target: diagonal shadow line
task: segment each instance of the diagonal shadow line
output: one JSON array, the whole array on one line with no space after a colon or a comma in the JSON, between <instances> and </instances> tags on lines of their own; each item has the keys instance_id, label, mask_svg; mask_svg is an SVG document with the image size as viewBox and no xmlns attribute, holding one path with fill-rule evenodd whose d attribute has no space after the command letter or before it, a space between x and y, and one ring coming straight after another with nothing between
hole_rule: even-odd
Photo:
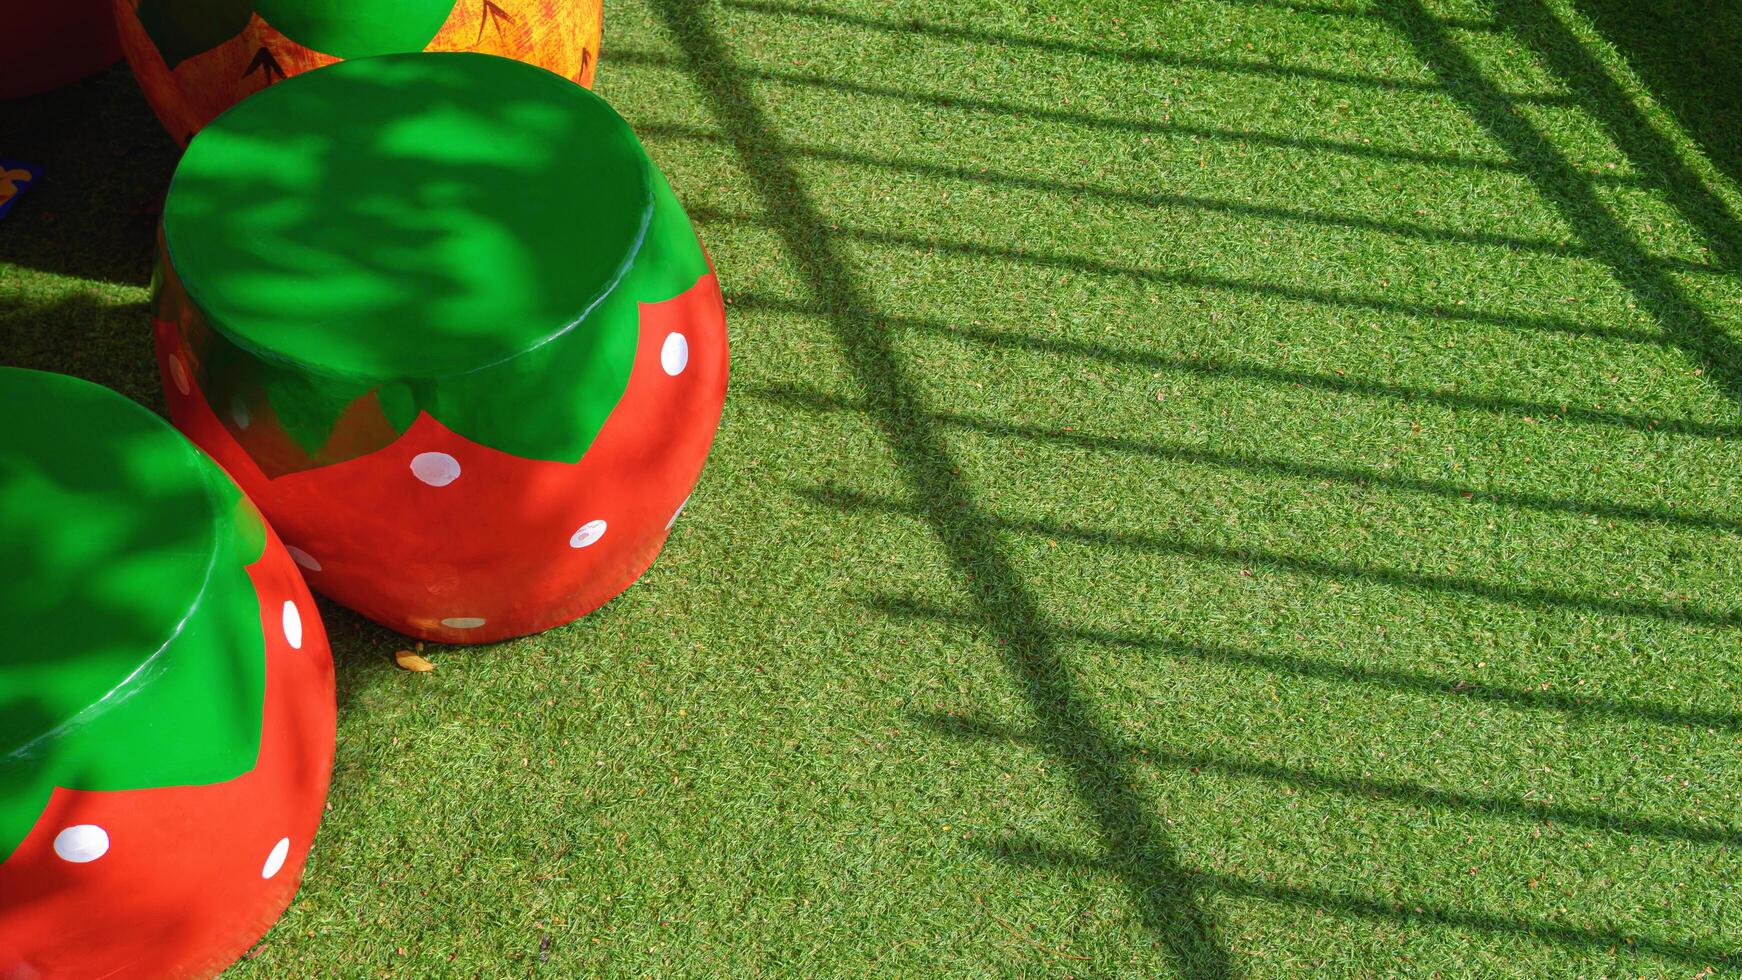
<instances>
[{"instance_id":1,"label":"diagonal shadow line","mask_svg":"<svg viewBox=\"0 0 1742 980\"><path fill-rule=\"evenodd\" d=\"M830 234L868 243L927 252L938 252L1067 271L1094 274L1191 289L1263 296L1294 302L1377 312L1398 316L1480 324L1515 331L1528 331L1659 346L1667 342L1660 333L1621 327L1606 327L1569 318L1481 311L1447 303L1401 301L1340 291L1294 286L1194 272L1160 270L1061 253L1041 252L860 228L831 226ZM700 207L691 210L691 218L700 223L766 226L778 220L743 213Z\"/></svg>"},{"instance_id":2,"label":"diagonal shadow line","mask_svg":"<svg viewBox=\"0 0 1742 980\"><path fill-rule=\"evenodd\" d=\"M1251 454L1219 452L1177 442L1153 442L1026 426L936 409L931 414L932 422L997 437L1059 443L1114 455L1142 455L1170 461L1212 466L1247 472L1335 482L1357 487L1374 486L1478 503L1487 503L1552 513L1565 513L1670 525L1742 534L1742 520L1699 514L1690 514L1659 506L1627 505L1602 501L1588 501L1482 488L1452 482L1404 476L1366 469L1325 465ZM864 403L790 385L736 387L736 393L812 411L865 413Z\"/></svg>"},{"instance_id":3,"label":"diagonal shadow line","mask_svg":"<svg viewBox=\"0 0 1742 980\"><path fill-rule=\"evenodd\" d=\"M1703 236L1721 265L1742 271L1742 228L1726 203L1690 168L1671 143L1643 115L1626 91L1568 30L1559 17L1537 0L1502 0L1497 5L1501 24L1535 48L1549 69L1567 81L1578 102L1605 130L1647 181L1665 191L1668 202Z\"/></svg>"},{"instance_id":4,"label":"diagonal shadow line","mask_svg":"<svg viewBox=\"0 0 1742 980\"><path fill-rule=\"evenodd\" d=\"M1360 10L1321 3L1302 2L1298 0L1218 0L1226 5L1253 8L1265 8L1319 16L1372 20L1382 19L1382 15L1368 10ZM1439 16L1434 18L1437 22L1450 29L1477 32L1499 33L1504 29L1497 20Z\"/></svg>"},{"instance_id":5,"label":"diagonal shadow line","mask_svg":"<svg viewBox=\"0 0 1742 980\"><path fill-rule=\"evenodd\" d=\"M1238 897L1297 906L1342 916L1460 929L1468 932L1523 936L1555 945L1611 951L1620 948L1697 965L1742 963L1742 955L1735 943L1720 935L1681 941L1606 927L1581 927L1540 920L1520 919L1423 903L1398 901L1337 891L1248 879L1219 872L1194 872L1192 876L1202 888ZM1011 838L992 845L980 845L986 853L1005 862L1038 869L1066 868L1109 871L1099 859L1073 850L1053 847L1027 838Z\"/></svg>"},{"instance_id":6,"label":"diagonal shadow line","mask_svg":"<svg viewBox=\"0 0 1742 980\"><path fill-rule=\"evenodd\" d=\"M953 324L935 319L892 315L882 318L889 326L980 344L1128 364L1154 371L1174 372L1209 378L1235 378L1278 385L1309 387L1332 392L1411 403L1421 402L1456 409L1514 415L1533 423L1551 420L1610 426L1644 432L1717 439L1742 438L1742 425L1722 425L1683 419L1662 419L1631 413L1438 390L1204 358L1161 354L1141 349L1110 346ZM813 316L822 315L818 307L757 294L735 294L728 299L735 308Z\"/></svg>"},{"instance_id":7,"label":"diagonal shadow line","mask_svg":"<svg viewBox=\"0 0 1742 980\"><path fill-rule=\"evenodd\" d=\"M1418 0L1389 0L1387 11L1397 29L1415 49L1418 56L1446 80L1455 101L1524 168L1540 195L1559 211L1570 228L1609 266L1615 279L1637 298L1640 306L1659 323L1663 337L1703 368L1706 378L1733 399L1742 399L1742 346L1696 305L1670 275L1644 260L1645 252L1632 232L1608 210L1589 182L1542 131L1503 98L1474 62L1427 15ZM1704 231L1711 232L1716 218L1708 216L1697 221ZM1634 164L1649 168L1663 163L1649 158ZM1735 256L1719 255L1728 264Z\"/></svg>"},{"instance_id":8,"label":"diagonal shadow line","mask_svg":"<svg viewBox=\"0 0 1742 980\"><path fill-rule=\"evenodd\" d=\"M790 142L781 144L784 153L834 162L964 181L997 187L1007 187L1156 208L1178 208L1375 233L1433 243L1490 247L1575 260L1589 260L1595 256L1579 246L1546 238L1440 228L1420 224L1175 193L1145 193L932 163L905 157L886 157L846 150ZM672 124L638 125L637 132L644 139L678 139L718 143L720 134L703 128ZM1684 272L1722 274L1723 270L1702 262L1668 256L1652 256L1652 262Z\"/></svg>"},{"instance_id":9,"label":"diagonal shadow line","mask_svg":"<svg viewBox=\"0 0 1742 980\"><path fill-rule=\"evenodd\" d=\"M1080 526L1070 523L999 517L976 511L977 518L992 528L1050 538L1066 538L1093 546L1128 551L1148 551L1229 565L1256 565L1333 581L1359 580L1394 588L1464 595L1504 605L1532 609L1582 611L1608 616L1634 617L1728 629L1742 627L1742 611L1615 598L1598 598L1540 586L1500 584L1460 575L1434 574L1289 555L1254 548L1217 545L1176 536ZM926 516L937 505L927 506L831 487L793 487L795 494L840 510Z\"/></svg>"},{"instance_id":10,"label":"diagonal shadow line","mask_svg":"<svg viewBox=\"0 0 1742 980\"><path fill-rule=\"evenodd\" d=\"M1706 826L1685 821L1614 813L1593 807L1582 807L1517 797L1478 794L1438 788L1416 782L1328 773L1251 758L1241 759L1204 752L1191 752L1133 741L1115 743L1111 748L1133 758L1139 765L1213 772L1235 777L1289 785L1309 791L1368 800L1382 799L1433 812L1448 812L1486 816L1533 824L1567 826L1631 836L1663 838L1697 844L1734 844L1742 842L1742 832L1724 825ZM1044 750L1038 735L954 714L927 714L916 719L920 724L953 737L1009 742Z\"/></svg>"},{"instance_id":11,"label":"diagonal shadow line","mask_svg":"<svg viewBox=\"0 0 1742 980\"><path fill-rule=\"evenodd\" d=\"M1139 64L1288 79L1302 79L1385 90L1439 94L1445 91L1440 83L1336 71L1270 62L1191 56L1151 49L1106 47L1075 42L956 27L928 22L915 18L899 21L861 16L814 5L752 0L725 0L721 5L758 13L795 16L882 32L1011 47ZM1563 94L1519 93L1508 97L1524 103L1553 106L1570 104L1571 96Z\"/></svg>"},{"instance_id":12,"label":"diagonal shadow line","mask_svg":"<svg viewBox=\"0 0 1742 980\"><path fill-rule=\"evenodd\" d=\"M1665 725L1742 731L1742 713L1694 708L1641 700L1582 698L1558 692L1470 682L1427 673L1356 665L1307 657L1272 654L1253 649L1188 640L1184 638L1058 626L1054 633L1071 641L1112 649L1123 649L1164 658L1239 667L1313 680L1377 687L1409 693L1483 702L1521 711L1549 711L1574 716L1602 715L1626 721L1644 721ZM902 597L873 595L861 597L866 607L888 616L976 626L980 622L971 614Z\"/></svg>"},{"instance_id":13,"label":"diagonal shadow line","mask_svg":"<svg viewBox=\"0 0 1742 980\"><path fill-rule=\"evenodd\" d=\"M1003 638L1006 665L1032 704L1037 728L1046 733L1095 822L1107 865L1115 870L1141 920L1166 947L1180 972L1191 977L1220 978L1233 976L1233 964L1217 923L1202 907L1174 845L1137 786L1131 765L1106 751L1096 712L1083 699L1031 590L1004 551L993 526L978 515L974 497L937 430L924 423L924 407L869 298L832 241L827 225L790 163L779 151L769 119L697 0L655 0L655 8L682 51L683 66L720 125L769 213L780 217L777 227L788 255L823 306L845 360L885 432L902 473L940 545L967 584L971 599L987 624Z\"/></svg>"},{"instance_id":14,"label":"diagonal shadow line","mask_svg":"<svg viewBox=\"0 0 1742 980\"><path fill-rule=\"evenodd\" d=\"M946 109L981 112L1086 128L1216 140L1319 153L1331 153L1390 162L1516 174L1522 169L1512 161L1424 151L1405 150L1319 137L1293 137L1266 132L1048 109L1023 104L936 93L916 92L893 87L834 79L819 75L766 69L741 71L748 78L849 94L929 105ZM660 53L629 49L613 49L609 56L613 65L678 68L676 60ZM1586 174L1589 181L1626 186L1640 184L1640 177L1621 173Z\"/></svg>"}]
</instances>

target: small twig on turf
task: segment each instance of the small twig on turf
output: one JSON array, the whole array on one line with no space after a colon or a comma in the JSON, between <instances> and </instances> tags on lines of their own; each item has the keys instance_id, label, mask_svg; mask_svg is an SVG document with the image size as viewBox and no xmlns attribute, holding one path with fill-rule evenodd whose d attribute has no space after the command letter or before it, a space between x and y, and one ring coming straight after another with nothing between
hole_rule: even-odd
<instances>
[{"instance_id":1,"label":"small twig on turf","mask_svg":"<svg viewBox=\"0 0 1742 980\"><path fill-rule=\"evenodd\" d=\"M1036 948L1063 958L1081 961L1089 961L1090 957L1070 953L1048 946L1029 936L990 910L985 904L982 898L976 896L975 901L985 912L1014 937Z\"/></svg>"}]
</instances>

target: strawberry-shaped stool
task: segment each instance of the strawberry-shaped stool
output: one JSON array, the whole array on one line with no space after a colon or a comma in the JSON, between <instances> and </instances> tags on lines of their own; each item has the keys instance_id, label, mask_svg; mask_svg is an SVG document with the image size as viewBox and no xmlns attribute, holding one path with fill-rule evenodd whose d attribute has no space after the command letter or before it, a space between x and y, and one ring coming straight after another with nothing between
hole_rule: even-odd
<instances>
[{"instance_id":1,"label":"strawberry-shaped stool","mask_svg":"<svg viewBox=\"0 0 1742 980\"><path fill-rule=\"evenodd\" d=\"M628 587L653 561L699 476L718 423L726 390L727 346L720 289L687 215L624 121L597 96L550 73L506 58L447 52L346 61L293 78L237 105L195 138L175 173L165 206L155 308L158 351L171 418L234 476L280 532L314 589L405 634L447 642L483 642L547 629L585 614Z\"/></svg>"},{"instance_id":2,"label":"strawberry-shaped stool","mask_svg":"<svg viewBox=\"0 0 1742 980\"><path fill-rule=\"evenodd\" d=\"M289 76L344 59L418 51L468 51L506 56L544 67L585 86L591 86L601 41L601 0L112 0L121 46L152 108L172 135L183 143L214 117L243 98Z\"/></svg>"},{"instance_id":3,"label":"strawberry-shaped stool","mask_svg":"<svg viewBox=\"0 0 1742 980\"><path fill-rule=\"evenodd\" d=\"M51 2L9 3L0 6L0 101L45 92L89 76L114 64L121 56L108 0L55 0ZM24 146L6 147L11 152L23 152Z\"/></svg>"},{"instance_id":4,"label":"strawberry-shaped stool","mask_svg":"<svg viewBox=\"0 0 1742 980\"><path fill-rule=\"evenodd\" d=\"M221 469L158 416L105 388L64 376L0 367L0 617L8 631L0 650L0 978L177 978L214 976L265 934L295 893L323 809L334 750L334 670L317 611L294 563L254 508Z\"/></svg>"}]
</instances>

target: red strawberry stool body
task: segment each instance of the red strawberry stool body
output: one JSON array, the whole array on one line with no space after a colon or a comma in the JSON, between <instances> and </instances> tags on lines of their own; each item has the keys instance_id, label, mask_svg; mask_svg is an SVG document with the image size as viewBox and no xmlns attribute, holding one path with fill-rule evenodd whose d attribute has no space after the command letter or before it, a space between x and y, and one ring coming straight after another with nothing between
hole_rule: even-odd
<instances>
[{"instance_id":1,"label":"red strawberry stool body","mask_svg":"<svg viewBox=\"0 0 1742 980\"><path fill-rule=\"evenodd\" d=\"M582 616L625 589L652 563L698 478L722 413L728 364L723 309L715 276L682 208L625 123L598 97L553 75L506 59L464 54L414 54L348 61L291 79L231 110L193 140L166 199L156 310L157 347L172 419L236 478L279 530L315 590L410 635L447 642L483 642L547 629Z\"/></svg>"},{"instance_id":2,"label":"red strawberry stool body","mask_svg":"<svg viewBox=\"0 0 1742 980\"><path fill-rule=\"evenodd\" d=\"M122 54L107 0L57 0L45 3L9 3L0 8L0 99L13 99L45 92L95 74L118 61ZM16 146L7 148L12 152L21 152L24 148Z\"/></svg>"},{"instance_id":3,"label":"red strawberry stool body","mask_svg":"<svg viewBox=\"0 0 1742 980\"><path fill-rule=\"evenodd\" d=\"M344 59L420 51L464 51L505 56L544 67L586 87L592 84L602 36L601 0L113 0L112 42L118 27L121 46L149 103L172 136L183 143L213 118L238 101L285 78Z\"/></svg>"},{"instance_id":4,"label":"red strawberry stool body","mask_svg":"<svg viewBox=\"0 0 1742 980\"><path fill-rule=\"evenodd\" d=\"M104 388L63 376L0 368L0 617L8 624L8 642L0 647L0 979L212 977L267 932L295 893L323 809L334 748L334 672L320 619L295 565L258 513L219 467L154 414Z\"/></svg>"}]
</instances>

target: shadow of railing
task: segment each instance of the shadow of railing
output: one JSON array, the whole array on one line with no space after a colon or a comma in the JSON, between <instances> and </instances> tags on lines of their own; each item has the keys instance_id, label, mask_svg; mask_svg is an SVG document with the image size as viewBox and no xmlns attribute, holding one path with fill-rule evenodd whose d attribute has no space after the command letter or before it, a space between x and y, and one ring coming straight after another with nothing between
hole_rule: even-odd
<instances>
[{"instance_id":1,"label":"shadow of railing","mask_svg":"<svg viewBox=\"0 0 1742 980\"><path fill-rule=\"evenodd\" d=\"M1520 165L1540 194L1660 327L1662 339L1681 349L1703 369L1705 377L1733 399L1742 399L1742 347L1661 268L1653 264L1633 233L1609 210L1593 188L1590 175L1582 173L1538 126L1518 110L1416 0L1389 0L1383 9L1420 58L1442 76L1454 101ZM1685 165L1669 144L1651 131L1620 87L1569 38L1552 37L1537 46L1551 69L1579 85L1595 87L1588 109L1606 127L1626 155L1707 240L1720 264L1735 267L1739 234L1726 206ZM1537 0L1508 0L1500 5L1506 24L1520 33L1541 35L1549 24L1565 30Z\"/></svg>"},{"instance_id":2,"label":"shadow of railing","mask_svg":"<svg viewBox=\"0 0 1742 980\"><path fill-rule=\"evenodd\" d=\"M1742 8L1732 4L1673 3L1640 3L1635 0L1574 0L1573 5L1623 56L1659 104L1672 112L1683 129L1698 143L1712 163L1734 183L1742 187ZM1513 20L1532 43L1567 36L1558 24L1529 25ZM1600 111L1618 120L1639 118L1629 103L1618 101L1612 104L1595 103ZM1551 57L1588 64L1592 62L1580 46ZM1529 6L1503 6L1503 17L1513 12L1529 13ZM1611 92L1593 91L1595 99L1613 98ZM1642 135L1654 141L1659 137L1648 128Z\"/></svg>"},{"instance_id":3,"label":"shadow of railing","mask_svg":"<svg viewBox=\"0 0 1742 980\"><path fill-rule=\"evenodd\" d=\"M1229 6L1253 8L1264 8L1316 16L1348 18L1362 20L1381 20L1384 16L1363 5L1360 9L1324 3L1307 2L1303 0L1218 0ZM1497 33L1503 29L1497 20L1462 17L1434 16L1435 22L1447 28L1461 31Z\"/></svg>"},{"instance_id":4,"label":"shadow of railing","mask_svg":"<svg viewBox=\"0 0 1742 980\"><path fill-rule=\"evenodd\" d=\"M1529 423L1558 421L1709 439L1742 439L1742 425L1713 424L1689 419L1661 418L1605 409L1456 392L1206 358L1156 353L1152 351L984 328L910 316L887 315L882 318L887 326L969 342L1068 357L1082 357L1207 378L1230 378L1283 386L1309 387L1328 392L1516 416ZM735 309L762 310L819 316L818 307L755 294L736 294L730 299Z\"/></svg>"},{"instance_id":5,"label":"shadow of railing","mask_svg":"<svg viewBox=\"0 0 1742 980\"><path fill-rule=\"evenodd\" d=\"M1398 315L1727 353L1724 339L1679 292L1669 270L1724 274L1707 264L1645 253L1620 227L1580 227L1581 208L1600 205L1591 186L1656 184L1656 175L1585 174L1521 136L1518 100L1440 49L1446 30L1499 30L1500 23L1431 17L1410 3L1417 53L1441 75L1433 87L1474 111L1507 154L1496 160L1059 110L735 64L698 0L657 0L665 25L678 40L681 56L617 51L615 61L687 72L720 125L718 133L669 127L665 135L717 140L733 151L764 205L756 215L696 209L697 220L753 224L773 230L814 295L809 303L734 296L736 308L780 309L817 318L832 331L863 397L841 401L781 388L761 392L777 402L864 412L891 445L908 492L899 501L828 488L798 491L830 507L904 514L924 523L962 580L969 603L946 617L986 631L1027 697L1035 722L1024 737L1066 765L1081 802L1095 817L1100 855L1080 855L1017 843L998 850L1004 859L1040 866L1089 868L1116 876L1183 973L1230 975L1234 956L1202 901L1207 892L1297 904L1346 915L1527 936L1567 946L1614 946L1690 962L1731 961L1733 945L1704 935L1685 941L1248 880L1186 866L1136 781L1144 749L1114 737L1063 659L1066 644L1087 642L1519 708L1739 730L1742 714L1621 699L1596 699L1149 637L1072 629L1052 621L1002 543L1007 532L1072 538L1093 547L1155 551L1191 560L1266 566L1282 572L1480 599L1525 612L1590 613L1727 629L1742 625L1742 610L1577 591L1329 561L1176 537L1003 517L982 506L942 430L957 426L999 437L1042 439L1108 453L1133 453L1573 513L1736 532L1738 521L1661 507L1477 491L1446 481L1381 476L1354 469L1053 431L931 410L891 339L898 329L921 330L1069 356L1089 356L1182 371L1582 423L1706 438L1734 438L1742 426L1425 389L1016 335L882 313L850 271L841 240L1137 279L1199 290L1227 290ZM1176 206L1597 260L1610 267L1662 330L1467 309L1462 303L1412 302L1126 266L1048 252L840 227L817 210L792 161L797 156L1148 206ZM1260 145L1525 175L1532 183L1575 181L1580 192L1553 201L1575 230L1577 243L1463 232L1178 195L1139 194L779 142L749 80L1088 128L1236 140ZM1364 779L1170 751L1163 764L1215 766L1226 772L1325 791L1703 844L1734 845L1742 835L1728 826L1607 813L1596 808L1442 790L1404 781ZM895 31L903 25L771 0L724 0L737 9L828 18L850 26ZM1395 27L1395 10L1349 11L1309 4L1259 2L1249 5L1365 17ZM997 43L1051 45L916 23L911 33ZM1283 74L1293 67L1193 59L1201 69ZM1061 52L1116 59L1120 52L1065 44ZM1362 84L1373 79L1333 73L1316 81ZM1439 34L1422 44L1422 22Z\"/></svg>"},{"instance_id":6,"label":"shadow of railing","mask_svg":"<svg viewBox=\"0 0 1742 980\"><path fill-rule=\"evenodd\" d=\"M1318 681L1368 686L1407 693L1492 704L1519 711L1553 712L1575 717L1597 716L1667 725L1742 731L1742 713L1626 698L1579 696L1549 689L1514 687L1414 671L1360 665L1310 657L1269 653L1259 650L1159 634L1083 628L1060 624L1053 631L1063 641L1122 650L1169 660L1208 663ZM867 608L894 617L971 626L977 624L976 616L898 596L868 596L863 599Z\"/></svg>"},{"instance_id":7,"label":"shadow of railing","mask_svg":"<svg viewBox=\"0 0 1742 980\"><path fill-rule=\"evenodd\" d=\"M1113 456L1142 456L1194 465L1204 465L1255 474L1334 482L1356 487L1370 486L1460 500L1475 504L1488 504L1553 513L1574 514L1742 534L1742 519L1684 512L1656 505L1630 505L1483 488L1446 481L1412 477L1375 470L1335 466L1253 454L1222 452L1182 443L1140 440L1011 423L935 409L930 418L936 424L997 437L1058 444ZM740 385L735 392L796 408L827 412L865 412L863 404L809 390L785 386L747 387Z\"/></svg>"},{"instance_id":8,"label":"shadow of railing","mask_svg":"<svg viewBox=\"0 0 1742 980\"><path fill-rule=\"evenodd\" d=\"M857 29L1071 55L1138 65L1151 65L1228 74L1311 81L1394 91L1442 93L1440 83L1320 69L1306 66L1259 61L1203 57L1149 49L1113 47L936 24L914 18L896 21L853 14L814 5L756 0L725 0L722 6L764 14L788 15L843 25ZM1566 105L1570 97L1559 93L1520 93L1509 96L1522 103L1545 105Z\"/></svg>"},{"instance_id":9,"label":"shadow of railing","mask_svg":"<svg viewBox=\"0 0 1742 980\"><path fill-rule=\"evenodd\" d=\"M772 128L729 48L720 40L698 0L656 0L655 7L681 50L681 64L698 89L772 220L789 258L812 289L847 364L894 453L903 478L920 504L920 512L964 583L979 617L1000 637L1005 663L1033 709L1037 729L1044 732L1096 826L1104 863L1121 881L1141 921L1169 951L1177 971L1189 977L1230 977L1234 970L1220 928L1203 906L1175 845L1139 790L1129 761L1109 751L1100 723L1059 654L1057 643L1032 591L1004 551L993 526L979 515L974 496L937 429L926 423L926 412L869 296L855 278L791 162L780 153Z\"/></svg>"},{"instance_id":10,"label":"shadow of railing","mask_svg":"<svg viewBox=\"0 0 1742 980\"><path fill-rule=\"evenodd\" d=\"M1083 197L1140 207L1176 208L1373 233L1428 243L1488 247L1575 260L1590 260L1596 256L1582 247L1553 239L1492 232L1467 231L1408 222L1179 193L1132 191L924 161L910 158L880 156L856 151L788 142L781 145L787 155L998 187L1020 189L1074 198ZM702 128L666 123L638 125L637 132L644 139L677 139L718 143L719 134ZM1721 273L1720 269L1705 263L1668 256L1655 256L1651 261L1673 270L1697 273Z\"/></svg>"},{"instance_id":11,"label":"shadow of railing","mask_svg":"<svg viewBox=\"0 0 1742 980\"><path fill-rule=\"evenodd\" d=\"M1546 612L1569 611L1731 629L1742 627L1742 610L1707 608L1699 605L1591 596L1543 586L1499 583L1460 575L1430 573L1285 554L1257 548L1219 544L1177 536L992 515L976 507L973 517L990 528L1053 539L1066 539L1113 550L1161 553L1183 558L1244 567L1255 566L1332 581L1363 581L1387 587L1469 597L1503 605ZM796 495L839 510L926 517L933 505L870 495L835 487L792 487Z\"/></svg>"},{"instance_id":12,"label":"shadow of railing","mask_svg":"<svg viewBox=\"0 0 1742 980\"><path fill-rule=\"evenodd\" d=\"M1462 816L1491 817L1537 825L1574 827L1622 835L1668 839L1703 845L1734 845L1742 843L1742 830L1716 823L1709 825L1525 798L1449 790L1409 781L1330 773L1250 758L1235 758L1202 751L1189 751L1153 744L1126 742L1113 744L1112 749L1128 756L1138 765L1206 772L1285 785L1303 790L1368 800L1383 800L1434 812L1452 812ZM945 735L1018 744L1041 750L1045 748L1034 734L954 714L927 714L915 719L920 725Z\"/></svg>"},{"instance_id":13,"label":"shadow of railing","mask_svg":"<svg viewBox=\"0 0 1742 980\"><path fill-rule=\"evenodd\" d=\"M1510 160L1428 151L1415 151L1321 137L1296 137L1262 131L1206 126L1188 123L1050 109L1025 104L939 93L931 93L832 78L823 75L767 69L742 71L747 79L808 87L856 96L874 97L967 112L980 112L1097 130L1228 141L1275 148L1339 154L1388 162L1514 174L1520 173L1522 167ZM681 68L680 62L662 53L631 49L613 49L608 56L612 64L673 69ZM1629 186L1640 183L1638 176L1622 173L1588 174L1588 179L1599 183Z\"/></svg>"},{"instance_id":14,"label":"shadow of railing","mask_svg":"<svg viewBox=\"0 0 1742 980\"><path fill-rule=\"evenodd\" d=\"M1559 946L1612 952L1619 948L1694 965L1742 965L1742 955L1725 937L1714 935L1698 940L1674 940L1614 927L1586 927L1465 910L1417 900L1403 901L1275 882L1254 880L1216 872L1193 872L1194 883L1203 890L1272 903L1286 904L1334 915L1487 934L1520 936ZM982 846L986 854L1015 865L1043 870L1075 869L1085 871L1109 871L1104 862L1092 856L1020 837Z\"/></svg>"},{"instance_id":15,"label":"shadow of railing","mask_svg":"<svg viewBox=\"0 0 1742 980\"><path fill-rule=\"evenodd\" d=\"M1520 332L1534 332L1653 345L1672 343L1656 332L1624 327L1612 327L1567 317L1492 312L1454 303L1404 300L1173 269L1157 269L1068 254L1029 250L860 228L833 227L832 235L873 244L926 252L934 252L1126 279L1138 282L1200 290L1269 297L1287 301L1389 314L1396 316L1489 326ZM700 207L691 210L691 217L699 223L765 226L779 220L737 212Z\"/></svg>"},{"instance_id":16,"label":"shadow of railing","mask_svg":"<svg viewBox=\"0 0 1742 980\"><path fill-rule=\"evenodd\" d=\"M1567 28L1558 15L1539 0L1501 0L1495 5L1502 25L1532 46L1552 72L1566 80L1577 104L1601 126L1643 177L1706 241L1719 263L1733 271L1742 273L1742 224L1723 199L1713 192L1671 143L1643 114L1625 90ZM1742 52L1729 52L1729 78L1698 75L1686 61L1678 64L1690 78L1697 78L1703 98L1711 105L1742 98L1736 90L1724 88L1724 81L1742 81ZM1674 27L1661 22L1657 29L1685 46L1699 43L1697 37L1670 34ZM1484 107L1489 105L1489 91L1478 88ZM1525 147L1531 143L1527 133L1517 133ZM1720 155L1717 164L1737 164Z\"/></svg>"}]
</instances>

